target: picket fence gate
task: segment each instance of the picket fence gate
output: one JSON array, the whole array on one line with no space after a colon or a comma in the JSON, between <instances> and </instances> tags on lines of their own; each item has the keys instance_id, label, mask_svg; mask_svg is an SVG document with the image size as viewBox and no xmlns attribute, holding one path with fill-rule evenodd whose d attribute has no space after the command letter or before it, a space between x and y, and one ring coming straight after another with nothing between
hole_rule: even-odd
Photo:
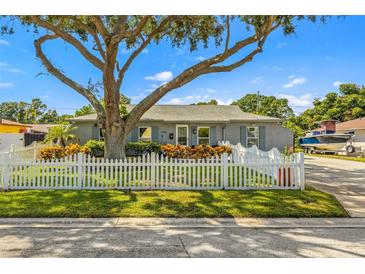
<instances>
[{"instance_id":1,"label":"picket fence gate","mask_svg":"<svg viewBox=\"0 0 365 274\"><path fill-rule=\"evenodd\" d=\"M224 154L220 157L205 159L175 159L152 153L138 157L130 158L123 160L111 160L92 157L82 154L66 157L61 159L43 160L27 160L21 159L10 153L6 153L0 159L0 176L3 189L127 189L136 190L159 189L181 190L188 189L192 190L227 189L304 189L304 153L299 153L274 161L268 158L253 156L249 154L245 157L234 157Z\"/></svg>"}]
</instances>

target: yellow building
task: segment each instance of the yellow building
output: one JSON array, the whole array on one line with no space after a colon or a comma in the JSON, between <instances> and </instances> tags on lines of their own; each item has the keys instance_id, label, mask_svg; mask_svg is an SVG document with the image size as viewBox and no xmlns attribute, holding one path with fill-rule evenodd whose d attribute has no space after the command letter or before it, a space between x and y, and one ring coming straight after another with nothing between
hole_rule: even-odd
<instances>
[{"instance_id":1,"label":"yellow building","mask_svg":"<svg viewBox=\"0 0 365 274\"><path fill-rule=\"evenodd\" d=\"M1 119L0 122L0 133L22 133L27 131L27 129L31 127L31 126L24 124L4 119Z\"/></svg>"}]
</instances>

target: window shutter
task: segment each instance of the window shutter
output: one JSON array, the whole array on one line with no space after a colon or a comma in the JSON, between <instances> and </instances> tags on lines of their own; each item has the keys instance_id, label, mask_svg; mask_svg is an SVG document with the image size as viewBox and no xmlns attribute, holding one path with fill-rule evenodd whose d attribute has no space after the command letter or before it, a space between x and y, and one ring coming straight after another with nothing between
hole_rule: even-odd
<instances>
[{"instance_id":1,"label":"window shutter","mask_svg":"<svg viewBox=\"0 0 365 274\"><path fill-rule=\"evenodd\" d=\"M247 133L246 126L240 126L240 142L242 146L246 147L247 143Z\"/></svg>"},{"instance_id":2,"label":"window shutter","mask_svg":"<svg viewBox=\"0 0 365 274\"><path fill-rule=\"evenodd\" d=\"M210 129L210 145L212 146L216 146L217 144L217 130L216 126L211 126Z\"/></svg>"},{"instance_id":3,"label":"window shutter","mask_svg":"<svg viewBox=\"0 0 365 274\"><path fill-rule=\"evenodd\" d=\"M159 140L159 133L158 126L152 126L152 142L157 142L158 144Z\"/></svg>"},{"instance_id":4,"label":"window shutter","mask_svg":"<svg viewBox=\"0 0 365 274\"><path fill-rule=\"evenodd\" d=\"M133 142L137 142L138 140L138 127L137 127L133 128L133 129L131 133L131 141Z\"/></svg>"},{"instance_id":5,"label":"window shutter","mask_svg":"<svg viewBox=\"0 0 365 274\"><path fill-rule=\"evenodd\" d=\"M264 126L259 126L259 149L264 150L266 149L265 138L266 140L266 127Z\"/></svg>"}]
</instances>

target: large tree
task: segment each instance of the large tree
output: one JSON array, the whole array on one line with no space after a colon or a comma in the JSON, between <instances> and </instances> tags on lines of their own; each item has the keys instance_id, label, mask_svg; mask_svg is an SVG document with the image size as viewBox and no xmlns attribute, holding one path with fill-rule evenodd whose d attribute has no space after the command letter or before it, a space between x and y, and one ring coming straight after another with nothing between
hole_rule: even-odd
<instances>
[{"instance_id":1,"label":"large tree","mask_svg":"<svg viewBox=\"0 0 365 274\"><path fill-rule=\"evenodd\" d=\"M288 100L284 98L277 98L274 96L268 96L258 94L247 94L243 97L236 101L231 104L237 105L245 112L253 113L257 114L270 116L279 118L286 119L294 115L293 111L288 104Z\"/></svg>"},{"instance_id":2,"label":"large tree","mask_svg":"<svg viewBox=\"0 0 365 274\"><path fill-rule=\"evenodd\" d=\"M37 55L48 72L86 98L97 112L98 122L104 132L105 140L105 155L109 158L119 158L125 156L125 143L128 135L145 112L148 110L170 91L185 85L201 75L220 72L229 72L251 61L255 56L261 52L268 37L275 29L282 28L285 35L295 32L295 21L303 19L315 20L315 16L144 16L19 16L18 18L25 25L35 27L36 31L40 36L34 43ZM130 67L138 56L151 44L158 45L163 39L170 42L172 46L179 47L187 44L192 52L202 44L206 49L213 42L220 52L184 70L168 82L158 87L133 108L127 115L121 115L119 108L121 86ZM88 86L84 86L72 79L62 70L58 68L44 52L44 44L57 39L61 39L74 47L80 54L84 58L101 73L105 106L101 104L93 92ZM118 59L118 52L122 47L131 51L129 56L123 60ZM237 40L231 39L231 25L239 28ZM2 31L7 32L12 32L11 27L2 26Z\"/></svg>"}]
</instances>

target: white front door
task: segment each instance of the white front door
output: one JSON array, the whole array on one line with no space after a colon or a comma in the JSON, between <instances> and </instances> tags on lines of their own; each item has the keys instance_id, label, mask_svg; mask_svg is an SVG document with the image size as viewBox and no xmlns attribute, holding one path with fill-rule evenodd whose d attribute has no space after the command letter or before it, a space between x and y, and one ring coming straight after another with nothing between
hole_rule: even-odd
<instances>
[{"instance_id":1,"label":"white front door","mask_svg":"<svg viewBox=\"0 0 365 274\"><path fill-rule=\"evenodd\" d=\"M176 144L185 145L189 145L188 142L188 125L177 125L176 128Z\"/></svg>"}]
</instances>

